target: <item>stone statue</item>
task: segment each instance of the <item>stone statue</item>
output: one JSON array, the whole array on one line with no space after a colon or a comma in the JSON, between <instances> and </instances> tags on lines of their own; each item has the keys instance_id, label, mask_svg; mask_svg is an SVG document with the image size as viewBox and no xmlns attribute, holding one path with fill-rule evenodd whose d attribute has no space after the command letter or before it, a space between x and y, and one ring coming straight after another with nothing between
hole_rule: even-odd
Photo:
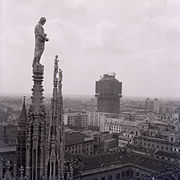
<instances>
[{"instance_id":1,"label":"stone statue","mask_svg":"<svg viewBox=\"0 0 180 180\"><path fill-rule=\"evenodd\" d=\"M61 82L63 77L62 72L61 68L60 70L59 68L59 81Z\"/></svg>"},{"instance_id":2,"label":"stone statue","mask_svg":"<svg viewBox=\"0 0 180 180\"><path fill-rule=\"evenodd\" d=\"M58 55L55 56L54 65L54 81L58 79L57 78L56 76L58 72L58 63L59 59L58 61Z\"/></svg>"},{"instance_id":3,"label":"stone statue","mask_svg":"<svg viewBox=\"0 0 180 180\"><path fill-rule=\"evenodd\" d=\"M43 17L41 17L38 23L35 27L34 34L35 32L35 49L34 53L33 66L36 65L40 64L40 59L42 55L42 54L44 51L45 45L45 41L49 41L49 39L45 36L47 36L44 32L43 24L44 25L46 21L47 20Z\"/></svg>"}]
</instances>

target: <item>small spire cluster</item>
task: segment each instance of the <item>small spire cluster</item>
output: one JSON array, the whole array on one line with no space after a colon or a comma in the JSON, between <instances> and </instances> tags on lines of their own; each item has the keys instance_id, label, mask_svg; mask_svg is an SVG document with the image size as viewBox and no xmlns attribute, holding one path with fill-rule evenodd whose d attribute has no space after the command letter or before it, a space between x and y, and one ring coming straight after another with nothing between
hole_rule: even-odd
<instances>
[{"instance_id":1,"label":"small spire cluster","mask_svg":"<svg viewBox=\"0 0 180 180\"><path fill-rule=\"evenodd\" d=\"M48 144L46 152L46 168L45 179L47 179L49 174L49 180L60 179L60 180L64 180L64 130L63 115L62 117L63 112L62 93L62 70L58 68L58 56L55 56L54 62L53 91L53 96L51 100L51 110L50 125L48 139Z\"/></svg>"}]
</instances>

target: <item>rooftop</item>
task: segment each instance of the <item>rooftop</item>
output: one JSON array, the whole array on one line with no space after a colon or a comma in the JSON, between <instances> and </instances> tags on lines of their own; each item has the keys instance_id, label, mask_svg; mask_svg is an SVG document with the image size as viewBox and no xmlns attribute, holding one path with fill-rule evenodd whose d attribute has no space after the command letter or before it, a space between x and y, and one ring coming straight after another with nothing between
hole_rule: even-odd
<instances>
[{"instance_id":1,"label":"rooftop","mask_svg":"<svg viewBox=\"0 0 180 180\"><path fill-rule=\"evenodd\" d=\"M115 73L111 73L113 74L104 74L102 78L101 76L101 80L117 80L115 77Z\"/></svg>"},{"instance_id":2,"label":"rooftop","mask_svg":"<svg viewBox=\"0 0 180 180\"><path fill-rule=\"evenodd\" d=\"M65 138L65 145L69 146L72 145L80 144L88 141L90 141L94 140L85 134L80 132L72 132L70 133L66 133Z\"/></svg>"},{"instance_id":3,"label":"rooftop","mask_svg":"<svg viewBox=\"0 0 180 180\"><path fill-rule=\"evenodd\" d=\"M135 137L135 139L143 139L149 141L159 142L165 144L176 146L180 147L180 144L178 143L170 142L163 139L153 137L145 136L137 136L139 137Z\"/></svg>"},{"instance_id":4,"label":"rooftop","mask_svg":"<svg viewBox=\"0 0 180 180\"><path fill-rule=\"evenodd\" d=\"M151 157L147 157L143 155L138 154L131 152L125 152L121 151L121 152L105 154L101 155L85 156L84 157L80 156L78 158L78 162L82 162L79 164L81 164L78 168L79 171L85 172L85 171L101 169L106 168L111 168L113 167L115 169L121 166L131 166L140 168L150 172L158 172L163 170L166 168L178 167L177 166L177 165L173 163L165 161L155 159Z\"/></svg>"}]
</instances>

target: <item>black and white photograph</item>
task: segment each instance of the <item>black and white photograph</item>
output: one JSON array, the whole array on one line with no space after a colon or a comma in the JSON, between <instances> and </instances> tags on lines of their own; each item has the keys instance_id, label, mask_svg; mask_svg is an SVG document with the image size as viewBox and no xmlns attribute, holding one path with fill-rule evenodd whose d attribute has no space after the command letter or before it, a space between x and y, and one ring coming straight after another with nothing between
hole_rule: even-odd
<instances>
[{"instance_id":1,"label":"black and white photograph","mask_svg":"<svg viewBox=\"0 0 180 180\"><path fill-rule=\"evenodd\" d=\"M0 180L180 180L180 0L32 0L0 0Z\"/></svg>"}]
</instances>

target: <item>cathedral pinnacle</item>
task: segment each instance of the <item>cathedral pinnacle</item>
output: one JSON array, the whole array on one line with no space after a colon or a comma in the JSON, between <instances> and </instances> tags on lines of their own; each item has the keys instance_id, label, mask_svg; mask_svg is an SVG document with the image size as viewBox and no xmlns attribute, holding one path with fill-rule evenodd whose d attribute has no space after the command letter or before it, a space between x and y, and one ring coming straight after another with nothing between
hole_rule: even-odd
<instances>
[{"instance_id":1,"label":"cathedral pinnacle","mask_svg":"<svg viewBox=\"0 0 180 180\"><path fill-rule=\"evenodd\" d=\"M25 97L24 95L23 102L21 113L19 119L19 124L21 122L25 122L26 124L27 119L27 115L25 101Z\"/></svg>"}]
</instances>

